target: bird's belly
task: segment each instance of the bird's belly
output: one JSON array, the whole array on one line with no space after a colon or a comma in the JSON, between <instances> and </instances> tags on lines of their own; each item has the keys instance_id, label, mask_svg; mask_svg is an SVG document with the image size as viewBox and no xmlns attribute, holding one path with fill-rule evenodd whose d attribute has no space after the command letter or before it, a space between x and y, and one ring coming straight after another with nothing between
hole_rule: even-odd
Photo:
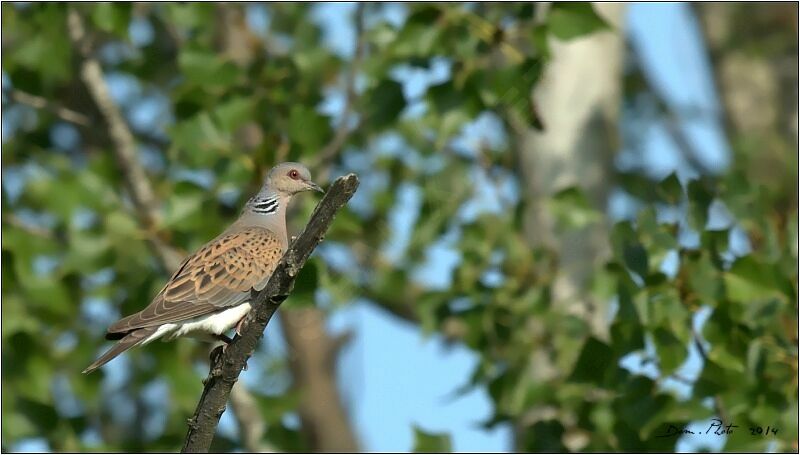
<instances>
[{"instance_id":1,"label":"bird's belly","mask_svg":"<svg viewBox=\"0 0 800 455\"><path fill-rule=\"evenodd\" d=\"M211 334L218 335L230 329L250 311L251 306L248 301L237 306L211 314L198 317L177 323L164 324L145 342L149 342L158 338L164 337L165 341L171 340L178 337L186 335L198 335Z\"/></svg>"}]
</instances>

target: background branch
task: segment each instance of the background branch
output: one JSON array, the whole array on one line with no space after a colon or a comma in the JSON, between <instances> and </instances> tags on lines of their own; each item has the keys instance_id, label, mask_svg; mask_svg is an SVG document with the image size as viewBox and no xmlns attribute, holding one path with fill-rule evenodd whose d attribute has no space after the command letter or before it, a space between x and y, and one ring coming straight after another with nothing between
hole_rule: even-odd
<instances>
[{"instance_id":1,"label":"background branch","mask_svg":"<svg viewBox=\"0 0 800 455\"><path fill-rule=\"evenodd\" d=\"M276 449L269 444L262 441L266 430L266 425L257 404L255 397L240 383L232 388L230 395L230 402L238 428L241 442L246 451L259 453L276 452Z\"/></svg>"},{"instance_id":2,"label":"background branch","mask_svg":"<svg viewBox=\"0 0 800 455\"><path fill-rule=\"evenodd\" d=\"M629 54L638 66L641 74L641 79L644 84L656 103L660 113L664 116L661 120L671 138L676 146L677 150L688 164L696 171L702 175L708 175L716 173L700 160L701 153L692 141L686 134L681 125L682 120L680 115L668 101L663 89L656 84L652 79L652 75L647 74L647 70L640 54L641 51L634 46L630 46L631 50Z\"/></svg>"},{"instance_id":3,"label":"background branch","mask_svg":"<svg viewBox=\"0 0 800 455\"><path fill-rule=\"evenodd\" d=\"M212 352L212 360L209 374L205 381L205 387L193 417L189 421L189 427L182 453L208 452L220 417L224 411L231 389L237 380L247 361L256 348L270 319L280 304L292 290L296 278L312 251L322 240L332 222L336 212L346 204L355 192L359 183L356 174L350 174L336 180L315 209L307 226L292 244L273 273L266 287L253 296L254 310L249 313L240 336L236 336L224 351L219 347Z\"/></svg>"},{"instance_id":4,"label":"background branch","mask_svg":"<svg viewBox=\"0 0 800 455\"><path fill-rule=\"evenodd\" d=\"M86 86L92 98L108 125L110 137L113 143L116 157L135 205L140 217L144 221L146 228L151 229L157 225L157 213L154 194L142 166L137 159L137 152L135 140L122 115L119 108L111 97L101 66L98 60L92 56L90 42L87 36L82 18L74 9L70 9L68 15L68 26L69 34L74 46L82 57L80 68L81 79Z\"/></svg>"},{"instance_id":5,"label":"background branch","mask_svg":"<svg viewBox=\"0 0 800 455\"><path fill-rule=\"evenodd\" d=\"M359 67L363 56L365 44L364 39L364 3L359 2L356 7L354 20L355 24L356 41L354 55L348 72L346 76L345 103L339 124L332 139L320 151L317 155L317 159L313 166L315 173L324 181L327 177L329 165L340 152L353 130L359 128L350 126L351 117L355 109L357 95L355 86Z\"/></svg>"},{"instance_id":6,"label":"background branch","mask_svg":"<svg viewBox=\"0 0 800 455\"><path fill-rule=\"evenodd\" d=\"M59 105L45 98L27 93L17 89L12 89L7 92L10 98L17 103L24 104L37 109L43 109L49 111L61 119L65 121L85 127L90 126L90 119L85 115L81 113Z\"/></svg>"}]
</instances>

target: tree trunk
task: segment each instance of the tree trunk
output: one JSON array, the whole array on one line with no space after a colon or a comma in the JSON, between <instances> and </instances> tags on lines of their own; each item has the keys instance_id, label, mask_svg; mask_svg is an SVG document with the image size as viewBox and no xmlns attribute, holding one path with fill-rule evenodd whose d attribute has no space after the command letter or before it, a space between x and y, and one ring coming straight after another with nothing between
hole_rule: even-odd
<instances>
[{"instance_id":1,"label":"tree trunk","mask_svg":"<svg viewBox=\"0 0 800 455\"><path fill-rule=\"evenodd\" d=\"M577 231L565 232L558 229L548 206L555 193L573 186L581 189L595 210L605 213L607 199L613 180L613 156L618 147L618 116L621 94L624 41L623 22L624 4L594 4L595 9L615 30L599 32L567 42L551 40L552 56L532 94L545 131L528 130L519 135L517 154L526 205L524 232L530 247L544 247L557 253L559 260L553 291L554 306L560 306L586 320L596 337L607 338L608 314L607 302L592 301L586 291L594 271L606 261L609 255L607 226L600 221ZM531 352L528 372L534 381L543 382L554 379L559 373L553 363L553 357L546 346ZM556 410L540 406L528 410L515 424L515 450L524 450L524 430L538 421L550 418ZM563 442L568 447L580 447L581 442L572 442L566 434Z\"/></svg>"},{"instance_id":2,"label":"tree trunk","mask_svg":"<svg viewBox=\"0 0 800 455\"><path fill-rule=\"evenodd\" d=\"M546 205L555 193L573 186L580 188L588 198L594 209L605 213L607 198L612 185L613 156L618 147L618 115L621 93L621 77L624 49L623 4L594 4L596 11L614 26L614 31L595 33L586 37L567 42L551 41L553 58L545 69L541 80L534 90L533 97L545 127L544 131L527 130L520 142L519 154L523 184L528 203L525 215L525 234L530 246L544 246L559 253L559 271L554 290L554 300L571 306L570 310L587 317L597 335L604 336L607 324L605 302L588 302L584 291L593 271L605 262L609 254L607 225L595 223L578 232L559 232Z\"/></svg>"},{"instance_id":3,"label":"tree trunk","mask_svg":"<svg viewBox=\"0 0 800 455\"><path fill-rule=\"evenodd\" d=\"M788 207L797 207L796 181L797 177L798 111L798 5L794 3L747 4L729 3L702 3L695 6L708 47L719 96L722 101L724 122L736 152L752 155L752 176L770 186L780 185L791 190L785 194L792 194Z\"/></svg>"},{"instance_id":4,"label":"tree trunk","mask_svg":"<svg viewBox=\"0 0 800 455\"><path fill-rule=\"evenodd\" d=\"M320 452L355 452L359 450L355 434L351 428L347 412L342 403L336 380L336 359L341 343L336 339L330 337L325 328L325 314L320 310L313 307L287 309L281 315L282 328L289 350L289 363L294 381L293 387L299 390L301 398L299 413L303 432L312 450Z\"/></svg>"}]
</instances>

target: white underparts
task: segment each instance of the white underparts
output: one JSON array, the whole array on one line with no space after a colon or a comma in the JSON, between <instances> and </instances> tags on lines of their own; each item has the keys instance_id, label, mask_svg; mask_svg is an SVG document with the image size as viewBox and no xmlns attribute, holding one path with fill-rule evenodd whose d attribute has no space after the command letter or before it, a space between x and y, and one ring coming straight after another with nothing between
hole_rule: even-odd
<instances>
[{"instance_id":1,"label":"white underparts","mask_svg":"<svg viewBox=\"0 0 800 455\"><path fill-rule=\"evenodd\" d=\"M163 337L165 342L178 337L187 335L202 338L208 338L209 335L218 335L223 333L230 329L235 325L250 311L251 306L248 301L237 306L211 314L190 319L181 322L164 324L160 326L155 333L141 342L141 346Z\"/></svg>"}]
</instances>

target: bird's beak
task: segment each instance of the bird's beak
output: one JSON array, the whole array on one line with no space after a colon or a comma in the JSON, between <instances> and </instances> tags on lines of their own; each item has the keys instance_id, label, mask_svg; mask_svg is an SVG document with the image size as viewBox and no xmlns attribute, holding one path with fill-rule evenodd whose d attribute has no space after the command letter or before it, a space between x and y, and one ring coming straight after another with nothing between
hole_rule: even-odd
<instances>
[{"instance_id":1,"label":"bird's beak","mask_svg":"<svg viewBox=\"0 0 800 455\"><path fill-rule=\"evenodd\" d=\"M308 190L313 190L319 192L324 193L324 191L320 186L313 182L309 181L305 182Z\"/></svg>"}]
</instances>

